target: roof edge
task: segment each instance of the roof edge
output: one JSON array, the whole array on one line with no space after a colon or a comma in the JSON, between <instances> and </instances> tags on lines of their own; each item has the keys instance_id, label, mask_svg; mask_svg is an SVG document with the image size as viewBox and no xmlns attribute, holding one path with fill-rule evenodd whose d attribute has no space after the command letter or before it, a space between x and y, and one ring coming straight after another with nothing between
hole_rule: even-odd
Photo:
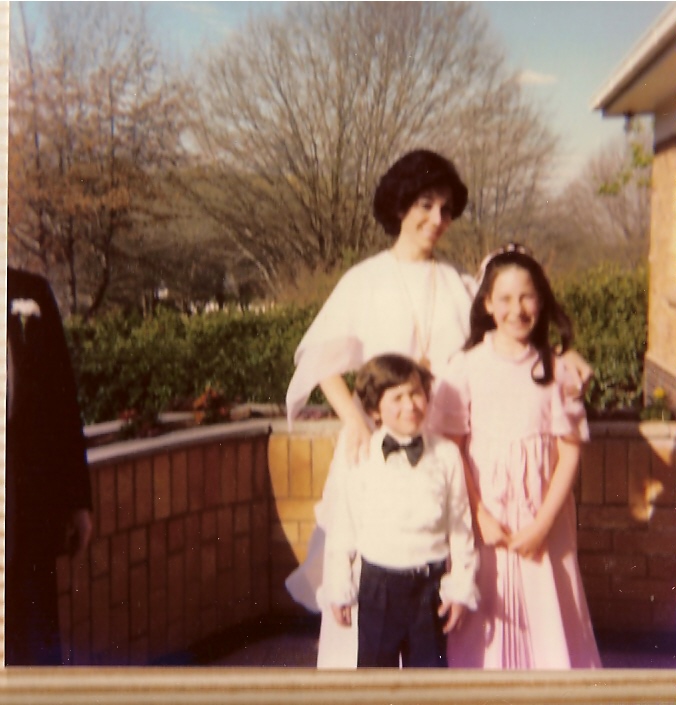
<instances>
[{"instance_id":1,"label":"roof edge","mask_svg":"<svg viewBox=\"0 0 676 705\"><path fill-rule=\"evenodd\" d=\"M606 111L626 89L630 87L638 78L662 53L676 37L676 3L670 3L668 6L635 44L610 79L596 95L592 102L592 110L599 110Z\"/></svg>"}]
</instances>

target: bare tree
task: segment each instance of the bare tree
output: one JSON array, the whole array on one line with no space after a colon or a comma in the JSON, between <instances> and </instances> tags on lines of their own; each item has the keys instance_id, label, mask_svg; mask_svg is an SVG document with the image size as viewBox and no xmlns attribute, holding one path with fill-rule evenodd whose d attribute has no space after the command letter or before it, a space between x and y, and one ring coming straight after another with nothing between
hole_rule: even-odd
<instances>
[{"instance_id":1,"label":"bare tree","mask_svg":"<svg viewBox=\"0 0 676 705\"><path fill-rule=\"evenodd\" d=\"M454 228L447 244L451 259L471 267L502 238L526 239L542 217L542 175L555 146L538 112L527 103L488 30L488 23L477 5L460 3L362 3L289 3L279 19L256 20L205 59L188 85L169 79L151 43L143 15L129 8L98 3L46 5L46 41L37 44L24 20L22 39L12 43L10 131L10 258L35 257L56 282L64 281L70 310L91 313L105 300L152 302L161 286L168 286L181 301L223 300L233 291L265 290L273 294L304 270L332 278L336 270L368 254L387 242L370 214L376 180L401 153L425 145L453 158L471 189L467 214ZM191 164L184 163L184 145L192 149Z\"/></svg>"},{"instance_id":2,"label":"bare tree","mask_svg":"<svg viewBox=\"0 0 676 705\"><path fill-rule=\"evenodd\" d=\"M10 200L9 239L10 257L17 257L17 247L37 259L53 280L67 282L69 309L90 314L101 306L115 273L115 263L125 251L133 249L135 235L152 213L154 173L175 164L180 155L181 111L179 87L168 83L150 41L142 12L103 3L56 3L45 8L45 41L37 48L22 10L23 41L12 44L10 80L9 181Z\"/></svg>"},{"instance_id":3,"label":"bare tree","mask_svg":"<svg viewBox=\"0 0 676 705\"><path fill-rule=\"evenodd\" d=\"M371 216L371 200L377 178L393 160L412 147L427 146L442 151L455 160L470 183L472 205L464 243L481 234L478 245L461 256L472 261L505 230L505 222L514 230L530 216L538 192L536 187L554 144L536 114L527 105L488 35L486 21L473 5L458 3L363 3L291 3L281 18L255 22L206 61L199 90L200 108L192 133L204 164L202 178L190 183L209 183L212 193L202 186L200 201L222 225L222 236L243 260L253 261L270 288L288 268L338 267L345 257L366 254L384 241Z\"/></svg>"},{"instance_id":4,"label":"bare tree","mask_svg":"<svg viewBox=\"0 0 676 705\"><path fill-rule=\"evenodd\" d=\"M581 175L568 186L562 194L557 205L560 215L558 219L559 240L568 253L565 259L573 266L607 260L612 260L628 266L634 266L646 257L649 239L651 158L652 130L643 122L628 123L626 135L604 145L588 162Z\"/></svg>"},{"instance_id":5,"label":"bare tree","mask_svg":"<svg viewBox=\"0 0 676 705\"><path fill-rule=\"evenodd\" d=\"M536 108L527 102L515 76L505 71L502 57L484 60L472 97L462 105L457 117L462 135L455 152L469 189L469 206L455 237L455 245L462 253L462 261L475 267L486 253L505 241L516 241L533 243L542 227L547 205L547 172L556 148L556 141Z\"/></svg>"}]
</instances>

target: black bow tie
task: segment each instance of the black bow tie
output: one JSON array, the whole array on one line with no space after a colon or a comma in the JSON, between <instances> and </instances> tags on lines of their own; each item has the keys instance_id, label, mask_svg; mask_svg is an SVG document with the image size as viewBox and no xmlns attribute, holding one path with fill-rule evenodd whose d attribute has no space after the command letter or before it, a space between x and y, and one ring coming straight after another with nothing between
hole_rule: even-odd
<instances>
[{"instance_id":1,"label":"black bow tie","mask_svg":"<svg viewBox=\"0 0 676 705\"><path fill-rule=\"evenodd\" d=\"M422 436L416 436L409 444L401 444L395 439L391 435L387 434L384 438L382 444L383 455L385 459L392 453L401 450L405 451L410 464L414 466L418 463L423 454L424 446Z\"/></svg>"}]
</instances>

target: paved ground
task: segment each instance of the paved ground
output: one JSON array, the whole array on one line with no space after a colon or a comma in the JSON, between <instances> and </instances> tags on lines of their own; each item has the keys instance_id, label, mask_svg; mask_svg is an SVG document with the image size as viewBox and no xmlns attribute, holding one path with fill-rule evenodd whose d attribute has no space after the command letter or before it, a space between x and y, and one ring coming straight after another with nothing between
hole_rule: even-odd
<instances>
[{"instance_id":1,"label":"paved ground","mask_svg":"<svg viewBox=\"0 0 676 705\"><path fill-rule=\"evenodd\" d=\"M241 648L225 655L211 665L239 667L259 666L280 667L315 667L317 654L317 637L312 635L288 633L269 637L247 644Z\"/></svg>"},{"instance_id":2,"label":"paved ground","mask_svg":"<svg viewBox=\"0 0 676 705\"><path fill-rule=\"evenodd\" d=\"M213 665L239 667L314 667L316 662L318 630L318 624L311 620L276 629L273 633L249 640L243 639L242 645L234 648L225 646L226 651L209 662ZM676 637L663 637L601 634L598 639L603 665L608 668L676 669Z\"/></svg>"}]
</instances>

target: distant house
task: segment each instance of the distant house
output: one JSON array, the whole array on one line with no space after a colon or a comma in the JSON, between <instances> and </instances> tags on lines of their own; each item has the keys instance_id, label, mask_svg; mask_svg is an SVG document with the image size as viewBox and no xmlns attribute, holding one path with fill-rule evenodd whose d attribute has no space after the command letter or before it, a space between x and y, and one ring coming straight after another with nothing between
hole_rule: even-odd
<instances>
[{"instance_id":1,"label":"distant house","mask_svg":"<svg viewBox=\"0 0 676 705\"><path fill-rule=\"evenodd\" d=\"M676 3L668 5L656 22L636 44L594 101L594 109L601 110L604 116L617 116L652 115L654 120L654 159L652 173L651 218L649 266L650 271L649 300L648 348L645 363L644 383L646 396L651 398L656 387L662 387L668 395L672 409L676 408Z\"/></svg>"}]
</instances>

